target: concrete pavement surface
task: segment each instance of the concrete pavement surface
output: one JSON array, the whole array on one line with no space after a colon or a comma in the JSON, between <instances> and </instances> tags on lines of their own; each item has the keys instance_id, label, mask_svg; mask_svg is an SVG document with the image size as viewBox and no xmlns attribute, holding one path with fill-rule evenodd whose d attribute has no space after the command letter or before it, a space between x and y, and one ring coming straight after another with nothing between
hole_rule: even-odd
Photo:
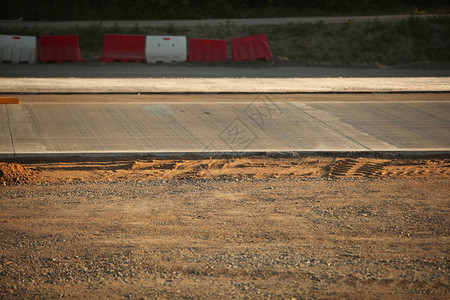
<instances>
[{"instance_id":1,"label":"concrete pavement surface","mask_svg":"<svg viewBox=\"0 0 450 300\"><path fill-rule=\"evenodd\" d=\"M120 102L120 96L113 96L109 102L24 102L20 104L0 105L0 152L2 157L17 157L59 155L80 155L155 154L198 152L205 154L221 152L338 151L437 152L450 150L450 101L365 102L363 97L360 102L286 102L272 101L268 95L255 95L250 101L233 103L217 102Z\"/></svg>"},{"instance_id":2,"label":"concrete pavement surface","mask_svg":"<svg viewBox=\"0 0 450 300\"><path fill-rule=\"evenodd\" d=\"M289 92L388 92L398 91L403 92L449 91L450 77L419 77L405 78L398 78L276 78L0 78L0 93L11 93L66 92L88 92L97 93L101 92L120 93L125 92L129 93L200 92L232 92L261 93L278 92L282 93Z\"/></svg>"}]
</instances>

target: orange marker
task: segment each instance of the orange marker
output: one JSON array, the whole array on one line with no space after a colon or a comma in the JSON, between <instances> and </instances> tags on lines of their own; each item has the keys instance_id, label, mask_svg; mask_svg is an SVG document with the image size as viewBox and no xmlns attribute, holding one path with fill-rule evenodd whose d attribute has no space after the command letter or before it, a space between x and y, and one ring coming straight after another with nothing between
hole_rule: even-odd
<instances>
[{"instance_id":1,"label":"orange marker","mask_svg":"<svg viewBox=\"0 0 450 300\"><path fill-rule=\"evenodd\" d=\"M0 104L18 104L22 102L15 97L0 97Z\"/></svg>"}]
</instances>

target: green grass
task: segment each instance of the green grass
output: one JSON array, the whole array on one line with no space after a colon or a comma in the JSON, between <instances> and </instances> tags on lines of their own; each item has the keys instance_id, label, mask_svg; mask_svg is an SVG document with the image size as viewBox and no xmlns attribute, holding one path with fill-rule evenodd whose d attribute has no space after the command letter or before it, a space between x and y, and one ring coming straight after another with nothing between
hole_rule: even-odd
<instances>
[{"instance_id":1,"label":"green grass","mask_svg":"<svg viewBox=\"0 0 450 300\"><path fill-rule=\"evenodd\" d=\"M202 25L187 28L170 25L165 27L141 27L137 25L129 28L122 28L116 25L112 27L104 27L100 22L97 26L83 27L75 27L67 29L43 28L32 28L12 29L0 28L0 34L31 35L48 35L75 34L79 35L80 46L83 57L89 60L95 60L102 54L103 34L110 33L156 35L185 35L189 38L216 38L229 40L234 37L264 33L268 35L269 44L274 56L274 63L287 63L301 65L318 64L329 65L350 66L372 64L380 64L391 66L413 63L450 63L450 17L438 17L422 19L412 17L406 20L395 23L384 23L376 21L365 23L346 22L341 24L326 24L322 22L312 23L292 23L276 25L250 26L238 26L230 22L218 26Z\"/></svg>"}]
</instances>

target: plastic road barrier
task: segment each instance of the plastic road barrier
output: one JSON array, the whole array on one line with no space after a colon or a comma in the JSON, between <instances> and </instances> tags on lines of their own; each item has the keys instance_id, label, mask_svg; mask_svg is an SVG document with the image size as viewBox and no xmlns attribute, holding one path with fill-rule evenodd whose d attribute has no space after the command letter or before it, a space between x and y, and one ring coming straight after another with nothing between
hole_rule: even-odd
<instances>
[{"instance_id":1,"label":"plastic road barrier","mask_svg":"<svg viewBox=\"0 0 450 300\"><path fill-rule=\"evenodd\" d=\"M62 35L58 36L39 36L39 61L43 63L52 62L58 63L67 62L84 62L85 60L81 58L78 36L76 35Z\"/></svg>"},{"instance_id":2,"label":"plastic road barrier","mask_svg":"<svg viewBox=\"0 0 450 300\"><path fill-rule=\"evenodd\" d=\"M216 39L189 39L188 61L193 62L202 62L223 61L227 60L226 40Z\"/></svg>"},{"instance_id":3,"label":"plastic road barrier","mask_svg":"<svg viewBox=\"0 0 450 300\"><path fill-rule=\"evenodd\" d=\"M0 35L0 62L6 61L14 63L27 62L31 64L34 64L36 60L37 47L36 46L36 36L20 36L4 35Z\"/></svg>"},{"instance_id":4,"label":"plastic road barrier","mask_svg":"<svg viewBox=\"0 0 450 300\"><path fill-rule=\"evenodd\" d=\"M105 34L104 37L103 50L102 57L99 58L100 61L111 63L114 62L145 62L145 35L132 35L110 34Z\"/></svg>"},{"instance_id":5,"label":"plastic road barrier","mask_svg":"<svg viewBox=\"0 0 450 300\"><path fill-rule=\"evenodd\" d=\"M187 40L185 36L146 36L146 43L145 50L146 58L147 62L151 63L160 62L177 62L186 61L187 53Z\"/></svg>"},{"instance_id":6,"label":"plastic road barrier","mask_svg":"<svg viewBox=\"0 0 450 300\"><path fill-rule=\"evenodd\" d=\"M232 53L232 60L237 61L250 60L248 61L263 60L272 60L272 54L269 47L266 34L260 34L258 35L235 38L231 39Z\"/></svg>"}]
</instances>

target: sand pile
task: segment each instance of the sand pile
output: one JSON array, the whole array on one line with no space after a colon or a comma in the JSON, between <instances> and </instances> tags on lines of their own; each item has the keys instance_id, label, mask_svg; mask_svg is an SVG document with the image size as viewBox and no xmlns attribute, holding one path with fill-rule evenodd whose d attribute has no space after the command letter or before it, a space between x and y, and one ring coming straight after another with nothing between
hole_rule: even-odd
<instances>
[{"instance_id":1,"label":"sand pile","mask_svg":"<svg viewBox=\"0 0 450 300\"><path fill-rule=\"evenodd\" d=\"M10 163L0 163L0 184L5 185L15 183L29 182L35 177L34 173L31 169L22 166L18 164Z\"/></svg>"}]
</instances>

